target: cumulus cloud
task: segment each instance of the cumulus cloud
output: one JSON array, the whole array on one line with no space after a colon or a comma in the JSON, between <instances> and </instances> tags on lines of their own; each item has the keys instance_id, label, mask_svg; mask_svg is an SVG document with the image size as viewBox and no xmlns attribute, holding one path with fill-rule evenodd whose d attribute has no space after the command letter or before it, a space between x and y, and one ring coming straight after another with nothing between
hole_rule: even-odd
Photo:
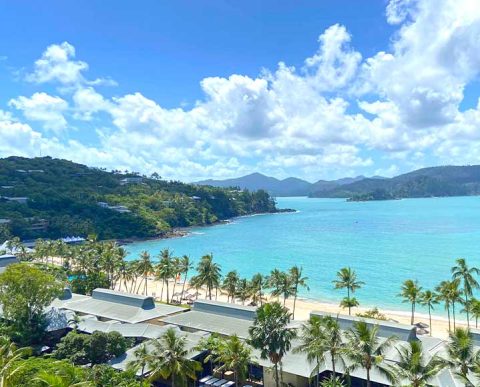
<instances>
[{"instance_id":1,"label":"cumulus cloud","mask_svg":"<svg viewBox=\"0 0 480 387\"><path fill-rule=\"evenodd\" d=\"M367 58L362 58L346 26L334 24L319 35L317 50L297 69L281 61L275 69L262 70L257 77L235 74L224 77L207 77L199 83L204 96L191 107L167 108L138 91L109 98L99 92L96 85L109 83L108 79L88 80L85 75L90 66L77 58L74 46L66 42L49 46L27 76L27 80L37 84L52 83L60 88L62 98L39 91L30 97L20 96L11 100L9 106L21 111L28 124L15 120L11 112L0 112L0 124L4 131L18 132L18 138L33 146L17 151L24 154L41 146L44 152L93 165L149 172L158 171L162 176L192 180L209 177L225 178L259 170L280 176L295 175L315 179L361 173L391 175L429 163L464 163L480 161L480 104L461 111L465 87L478 78L480 70L480 9L476 0L389 0L385 14L388 22L397 28L389 47ZM92 145L69 139L69 125L94 127L96 138ZM5 156L18 146L11 135L0 151ZM37 122L47 131L32 129ZM62 130L62 141L55 137Z\"/></svg>"}]
</instances>

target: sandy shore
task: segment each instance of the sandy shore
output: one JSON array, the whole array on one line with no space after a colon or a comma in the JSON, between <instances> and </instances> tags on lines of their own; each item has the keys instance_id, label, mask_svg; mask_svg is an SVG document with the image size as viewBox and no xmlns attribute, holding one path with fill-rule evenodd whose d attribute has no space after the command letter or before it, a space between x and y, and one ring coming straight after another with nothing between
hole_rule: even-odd
<instances>
[{"instance_id":1,"label":"sandy shore","mask_svg":"<svg viewBox=\"0 0 480 387\"><path fill-rule=\"evenodd\" d=\"M295 320L308 320L311 311L321 311L338 314L348 314L348 309L344 309L332 303L303 299L297 299L295 314ZM448 337L448 319L437 315L432 315L432 336L438 337L444 339ZM147 290L147 294L155 297L156 300L160 301L160 296L162 295L162 301L166 301L166 286L163 290L163 296L162 293L162 282L150 278L147 282L148 286ZM400 323L410 324L410 313L406 311L384 310L379 305L378 309L382 313L389 319L394 320ZM174 283L172 280L169 284L169 294L171 298L173 293L181 293L183 282ZM421 322L430 325L428 314L415 313L415 323ZM364 307L352 308L352 315L364 312L369 309ZM220 292L218 292L217 300L227 302L227 295ZM116 289L126 291L131 290L127 282L127 290L122 282ZM291 311L293 308L293 299L286 300L286 305ZM205 299L205 289L200 289L198 299ZM457 321L456 326L466 326L466 321ZM143 283L138 294L143 294L144 287ZM188 292L193 294L196 290L192 289ZM188 282L184 289L189 289ZM473 328L475 323L470 323Z\"/></svg>"}]
</instances>

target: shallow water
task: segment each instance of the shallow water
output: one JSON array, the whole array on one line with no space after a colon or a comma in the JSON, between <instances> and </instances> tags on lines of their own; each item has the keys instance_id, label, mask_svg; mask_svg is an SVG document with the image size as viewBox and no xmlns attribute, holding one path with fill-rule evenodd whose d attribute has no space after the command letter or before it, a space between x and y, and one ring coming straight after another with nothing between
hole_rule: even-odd
<instances>
[{"instance_id":1,"label":"shallow water","mask_svg":"<svg viewBox=\"0 0 480 387\"><path fill-rule=\"evenodd\" d=\"M294 208L299 212L252 216L235 219L229 224L193 229L189 236L181 238L140 242L128 245L129 258L134 259L145 249L155 256L164 248L169 248L177 255L187 254L196 261L205 253L212 253L224 272L235 269L243 276L249 277L256 272L267 274L272 268L287 269L295 264L302 266L309 279L310 292L303 291L302 296L327 301L337 302L344 296L344 292L333 289L332 282L338 269L345 266L351 266L366 285L355 294L362 306L377 306L390 309L409 310L409 305L403 304L397 296L402 281L406 279L417 279L424 288L432 288L442 280L449 278L455 258L464 257L470 265L480 266L480 197L457 197L449 198L409 199L396 201L350 202L337 199L278 198L279 208Z\"/></svg>"}]
</instances>

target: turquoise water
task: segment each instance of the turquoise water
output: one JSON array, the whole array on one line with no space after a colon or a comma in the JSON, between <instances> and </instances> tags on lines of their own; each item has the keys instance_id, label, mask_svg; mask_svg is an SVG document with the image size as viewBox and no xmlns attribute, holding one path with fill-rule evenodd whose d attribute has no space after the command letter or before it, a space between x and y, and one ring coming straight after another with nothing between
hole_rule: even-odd
<instances>
[{"instance_id":1,"label":"turquoise water","mask_svg":"<svg viewBox=\"0 0 480 387\"><path fill-rule=\"evenodd\" d=\"M408 305L402 303L397 296L402 281L406 279L418 279L422 287L431 288L448 277L455 258L465 257L470 265L480 266L480 197L458 197L450 198L412 199L393 201L350 203L339 199L278 198L279 208L294 208L300 212L263 215L239 218L228 224L194 229L190 236L174 239L140 242L126 246L131 259L135 258L145 249L155 256L164 248L171 248L176 255L187 254L196 261L205 253L212 253L224 272L235 269L243 276L249 277L256 272L267 273L273 268L286 269L295 264L303 266L305 274L309 277L310 292L304 292L303 296L320 300L338 302L344 295L342 291L334 290L332 284L336 271L345 266L350 266L356 270L359 278L367 284L355 294L362 306L377 306L391 309L408 310Z\"/></svg>"}]
</instances>

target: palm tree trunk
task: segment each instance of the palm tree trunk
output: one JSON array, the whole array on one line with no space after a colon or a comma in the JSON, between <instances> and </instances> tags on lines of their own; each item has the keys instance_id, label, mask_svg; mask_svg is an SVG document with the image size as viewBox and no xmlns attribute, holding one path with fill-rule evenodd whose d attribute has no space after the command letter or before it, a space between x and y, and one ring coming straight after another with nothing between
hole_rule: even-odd
<instances>
[{"instance_id":1,"label":"palm tree trunk","mask_svg":"<svg viewBox=\"0 0 480 387\"><path fill-rule=\"evenodd\" d=\"M170 302L170 303L173 302L173 298L175 293L175 288L177 280L177 276L174 277L174 282L172 292L172 296Z\"/></svg>"},{"instance_id":2,"label":"palm tree trunk","mask_svg":"<svg viewBox=\"0 0 480 387\"><path fill-rule=\"evenodd\" d=\"M451 330L451 321L450 312L450 308L448 305L447 309L448 321L448 329L450 333Z\"/></svg>"},{"instance_id":3,"label":"palm tree trunk","mask_svg":"<svg viewBox=\"0 0 480 387\"><path fill-rule=\"evenodd\" d=\"M415 324L414 323L415 306L415 305L414 301L413 303L412 301L411 314L411 325Z\"/></svg>"},{"instance_id":4,"label":"palm tree trunk","mask_svg":"<svg viewBox=\"0 0 480 387\"><path fill-rule=\"evenodd\" d=\"M476 324L476 328L478 328L478 316L475 317Z\"/></svg>"},{"instance_id":5,"label":"palm tree trunk","mask_svg":"<svg viewBox=\"0 0 480 387\"><path fill-rule=\"evenodd\" d=\"M350 289L347 285L347 299L350 300ZM351 310L350 301L349 304L348 308L349 312L349 317L351 314Z\"/></svg>"},{"instance_id":6,"label":"palm tree trunk","mask_svg":"<svg viewBox=\"0 0 480 387\"><path fill-rule=\"evenodd\" d=\"M470 328L469 313L469 309L470 307L468 303L468 296L466 292L465 294L465 308L467 316L467 325L468 329Z\"/></svg>"},{"instance_id":7,"label":"palm tree trunk","mask_svg":"<svg viewBox=\"0 0 480 387\"><path fill-rule=\"evenodd\" d=\"M184 295L185 286L187 278L188 270L186 270L185 273L182 289L182 292L180 298L181 296L180 303Z\"/></svg>"},{"instance_id":8,"label":"palm tree trunk","mask_svg":"<svg viewBox=\"0 0 480 387\"><path fill-rule=\"evenodd\" d=\"M169 302L169 290L168 277L166 280L166 291L167 305Z\"/></svg>"},{"instance_id":9,"label":"palm tree trunk","mask_svg":"<svg viewBox=\"0 0 480 387\"><path fill-rule=\"evenodd\" d=\"M145 280L144 291L145 294L143 295L147 296L148 285L148 281L147 276L145 276Z\"/></svg>"},{"instance_id":10,"label":"palm tree trunk","mask_svg":"<svg viewBox=\"0 0 480 387\"><path fill-rule=\"evenodd\" d=\"M371 387L370 374L370 369L368 368L366 369L367 379L367 384L366 382L367 387Z\"/></svg>"},{"instance_id":11,"label":"palm tree trunk","mask_svg":"<svg viewBox=\"0 0 480 387\"><path fill-rule=\"evenodd\" d=\"M336 370L335 357L333 353L331 353L332 370L333 381L336 382Z\"/></svg>"},{"instance_id":12,"label":"palm tree trunk","mask_svg":"<svg viewBox=\"0 0 480 387\"><path fill-rule=\"evenodd\" d=\"M275 381L276 387L279 387L279 378L278 367L278 363L275 363L274 367L275 371Z\"/></svg>"},{"instance_id":13,"label":"palm tree trunk","mask_svg":"<svg viewBox=\"0 0 480 387\"><path fill-rule=\"evenodd\" d=\"M452 306L453 322L453 328L455 332L456 326L455 310L455 304L453 301Z\"/></svg>"},{"instance_id":14,"label":"palm tree trunk","mask_svg":"<svg viewBox=\"0 0 480 387\"><path fill-rule=\"evenodd\" d=\"M431 312L431 308L429 305L429 316L430 332L430 336L432 336L432 327Z\"/></svg>"}]
</instances>

